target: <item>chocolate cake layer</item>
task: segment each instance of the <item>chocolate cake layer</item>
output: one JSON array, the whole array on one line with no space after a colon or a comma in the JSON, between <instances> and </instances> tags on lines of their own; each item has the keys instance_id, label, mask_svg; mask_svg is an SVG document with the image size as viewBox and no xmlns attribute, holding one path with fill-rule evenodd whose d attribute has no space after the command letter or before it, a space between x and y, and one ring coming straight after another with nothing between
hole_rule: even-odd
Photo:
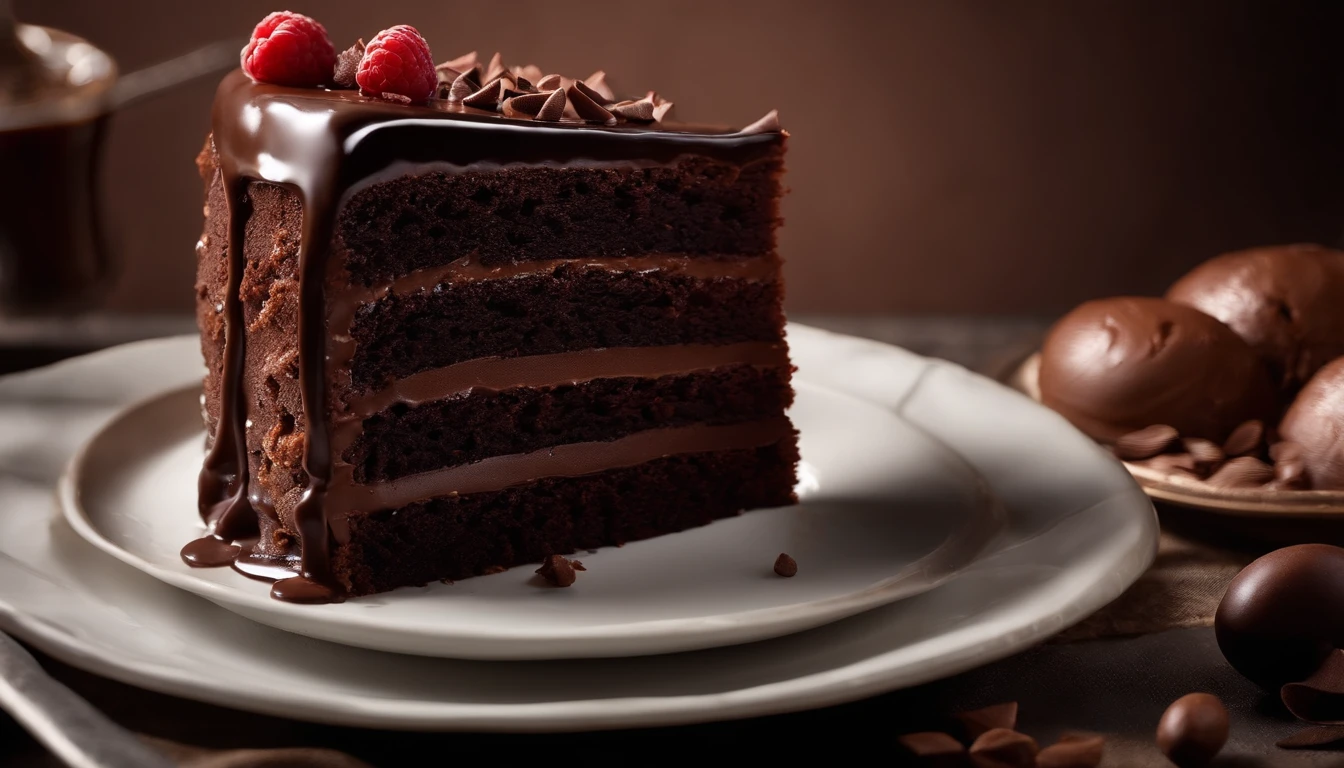
<instances>
[{"instance_id":1,"label":"chocolate cake layer","mask_svg":"<svg viewBox=\"0 0 1344 768\"><path fill-rule=\"evenodd\" d=\"M797 451L792 439L759 448L689 454L659 459L637 466L579 478L555 478L516 488L411 504L397 509L350 516L347 541L334 549L334 573L352 595L366 594L443 579L460 579L480 574L489 569L540 561L544 556L638 540L701 525L736 514L743 509L786 505L793 502L792 487Z\"/></svg>"},{"instance_id":2,"label":"chocolate cake layer","mask_svg":"<svg viewBox=\"0 0 1344 768\"><path fill-rule=\"evenodd\" d=\"M481 391L415 407L398 405L363 421L361 432L341 458L354 467L354 479L360 483L379 482L501 455L530 452L541 448L578 442L607 441L645 430L698 424L723 425L762 419L782 413L792 402L788 370L735 366L684 375L655 378L605 378L573 385L513 389L502 392Z\"/></svg>"},{"instance_id":3,"label":"chocolate cake layer","mask_svg":"<svg viewBox=\"0 0 1344 768\"><path fill-rule=\"evenodd\" d=\"M782 147L746 166L699 157L687 157L670 166L602 168L513 168L489 172L433 173L385 182L351 196L337 222L337 234L352 281L366 285L467 256L487 265L562 258L619 257L650 253L759 255L773 252Z\"/></svg>"},{"instance_id":4,"label":"chocolate cake layer","mask_svg":"<svg viewBox=\"0 0 1344 768\"><path fill-rule=\"evenodd\" d=\"M389 297L357 311L351 335L356 347L351 366L352 386L357 392L380 388L392 381L425 370L483 357L539 355L592 348L711 344L780 340L783 321L779 283L729 279L705 280L656 272L620 273L563 266L550 275L471 283L431 292Z\"/></svg>"}]
</instances>

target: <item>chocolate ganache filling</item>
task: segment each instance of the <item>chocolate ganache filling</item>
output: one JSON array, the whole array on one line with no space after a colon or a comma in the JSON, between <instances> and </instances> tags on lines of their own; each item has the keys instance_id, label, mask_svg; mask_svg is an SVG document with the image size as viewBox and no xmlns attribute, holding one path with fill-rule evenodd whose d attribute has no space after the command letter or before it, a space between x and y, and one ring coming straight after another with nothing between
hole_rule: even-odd
<instances>
[{"instance_id":1,"label":"chocolate ganache filling","mask_svg":"<svg viewBox=\"0 0 1344 768\"><path fill-rule=\"evenodd\" d=\"M558 461L524 453L406 478L393 485L356 486L341 470L329 425L353 422L381 402L430 396L413 381L353 404L328 402L333 380L347 376L354 349L347 328L358 304L372 299L368 289L357 285L348 295L327 297L327 286L340 283L342 265L331 255L337 217L345 200L368 185L409 175L493 170L512 164L594 168L669 165L688 155L744 166L767 158L784 139L774 114L740 131L641 122L661 119L671 105L653 95L623 103L581 81L553 80L551 94L540 93L523 72L485 72L498 82L488 103L463 92L482 68L474 62L462 71L441 72L440 97L420 106L377 100L349 90L301 89L255 83L238 70L222 80L214 103L212 143L228 200L227 288L224 304L224 367L218 422L199 478L200 510L209 534L183 548L183 559L195 566L232 565L248 575L277 580L271 595L296 602L338 602L345 591L332 575L331 540L342 540L345 513L449 493L496 489L549 476L592 473L664 455L714 447L763 445L792 433L785 418L731 426L707 426L652 430L610 443L578 443L564 446ZM254 556L250 548L260 531L259 516L277 519L272 503L249 477L246 435L249 417L243 370L247 339L240 290L247 265L242 242L249 213L248 184L254 181L274 183L295 193L303 210L299 252L298 370L305 430L302 467L308 479L294 513L301 555L279 563ZM682 349L660 364L639 353L571 354L573 369L556 374L557 380L583 380L588 365L598 376L613 375L626 363L639 375L723 364L723 351ZM537 385L537 373L514 361L492 372L481 363L430 374L417 382L463 387L479 377L493 387ZM432 280L510 279L509 266L495 271L457 263ZM705 270L670 256L655 265L596 259L583 268ZM783 351L759 345L734 350L746 364L779 365ZM761 267L747 263L735 277L753 279ZM530 265L518 274L532 274L548 265Z\"/></svg>"}]
</instances>

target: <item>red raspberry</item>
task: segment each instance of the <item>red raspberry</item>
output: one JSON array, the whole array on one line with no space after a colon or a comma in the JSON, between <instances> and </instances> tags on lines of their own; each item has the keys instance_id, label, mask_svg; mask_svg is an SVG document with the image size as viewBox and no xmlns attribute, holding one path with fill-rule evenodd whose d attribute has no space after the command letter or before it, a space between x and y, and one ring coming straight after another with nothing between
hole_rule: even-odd
<instances>
[{"instance_id":1,"label":"red raspberry","mask_svg":"<svg viewBox=\"0 0 1344 768\"><path fill-rule=\"evenodd\" d=\"M408 25L398 25L379 32L367 45L355 78L362 91L368 94L379 95L386 93L397 94L418 102L428 99L437 89L437 76L428 44L416 29Z\"/></svg>"},{"instance_id":2,"label":"red raspberry","mask_svg":"<svg viewBox=\"0 0 1344 768\"><path fill-rule=\"evenodd\" d=\"M255 81L280 85L307 87L324 85L331 81L336 59L336 53L324 27L310 17L287 11L268 14L255 28L250 40L241 52L241 67Z\"/></svg>"}]
</instances>

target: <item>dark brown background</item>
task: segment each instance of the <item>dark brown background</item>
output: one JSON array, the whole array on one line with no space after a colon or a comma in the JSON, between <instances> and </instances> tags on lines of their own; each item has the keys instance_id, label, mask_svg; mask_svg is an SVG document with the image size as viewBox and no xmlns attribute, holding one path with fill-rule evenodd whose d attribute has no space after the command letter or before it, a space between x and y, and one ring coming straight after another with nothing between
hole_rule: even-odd
<instances>
[{"instance_id":1,"label":"dark brown background","mask_svg":"<svg viewBox=\"0 0 1344 768\"><path fill-rule=\"evenodd\" d=\"M860 0L628 0L460 2L449 0L364 0L290 4L323 20L339 47L398 22L418 25L441 60L474 48L580 76L600 67L632 90L654 87L677 102L679 119L745 124L776 106L793 135L783 249L788 262L793 311L1054 313L1088 296L1157 291L1195 261L1229 248L1298 239L1339 243L1344 232L1341 4L1297 2L864 2ZM116 122L110 141L108 200L127 262L113 306L141 312L188 309L201 197L192 162L206 130L213 82L128 109ZM184 1L16 0L19 18L69 29L108 48L127 71L216 38L246 34L279 0Z\"/></svg>"}]
</instances>

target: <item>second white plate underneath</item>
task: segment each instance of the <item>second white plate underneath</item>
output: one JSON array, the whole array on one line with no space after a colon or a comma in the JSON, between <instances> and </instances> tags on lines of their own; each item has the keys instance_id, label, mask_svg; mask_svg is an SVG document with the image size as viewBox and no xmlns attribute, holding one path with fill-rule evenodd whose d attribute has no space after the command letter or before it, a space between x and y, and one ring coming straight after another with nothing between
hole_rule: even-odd
<instances>
[{"instance_id":1,"label":"second white plate underneath","mask_svg":"<svg viewBox=\"0 0 1344 768\"><path fill-rule=\"evenodd\" d=\"M268 586L227 569L191 569L179 559L181 545L202 533L195 511L195 484L204 446L196 390L183 388L130 408L100 431L73 460L61 484L62 507L71 525L92 544L147 573L261 623L308 636L356 646L420 655L486 659L532 659L646 655L750 642L811 628L935 588L972 562L1000 527L1002 511L978 474L952 452L889 410L820 386L799 382L797 402L790 414L801 433L800 506L756 511L686 532L579 555L588 569L570 589L538 587L531 566L458 582L403 589L333 605L295 605L270 599ZM785 580L771 570L778 553L787 551L799 564L798 576Z\"/></svg>"}]
</instances>

